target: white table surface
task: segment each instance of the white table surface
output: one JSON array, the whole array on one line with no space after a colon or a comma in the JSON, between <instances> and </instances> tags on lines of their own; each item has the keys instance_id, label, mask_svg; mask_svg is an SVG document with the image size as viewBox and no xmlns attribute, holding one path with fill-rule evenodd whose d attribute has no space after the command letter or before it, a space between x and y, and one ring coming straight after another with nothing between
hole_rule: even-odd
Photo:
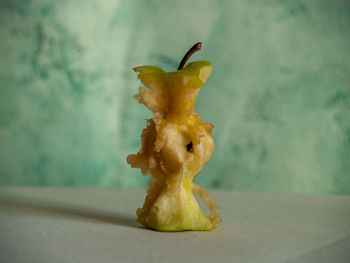
<instances>
[{"instance_id":1,"label":"white table surface","mask_svg":"<svg viewBox=\"0 0 350 263\"><path fill-rule=\"evenodd\" d=\"M51 262L111 262L116 263L139 262L177 262L294 262L350 262L350 197L277 195L230 192L212 192L214 198L221 207L220 212L224 222L220 228L211 232L158 232L141 227L136 221L135 209L143 204L144 190L126 190L91 188L63 188L1 187L0 192L0 263Z\"/></svg>"}]
</instances>

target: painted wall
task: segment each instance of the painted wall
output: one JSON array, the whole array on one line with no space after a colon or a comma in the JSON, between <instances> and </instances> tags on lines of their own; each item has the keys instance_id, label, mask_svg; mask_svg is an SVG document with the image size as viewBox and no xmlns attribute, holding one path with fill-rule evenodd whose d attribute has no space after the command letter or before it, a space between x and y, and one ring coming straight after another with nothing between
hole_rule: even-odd
<instances>
[{"instance_id":1,"label":"painted wall","mask_svg":"<svg viewBox=\"0 0 350 263\"><path fill-rule=\"evenodd\" d=\"M0 0L0 185L108 186L123 187L144 187L149 179L141 176L139 170L131 169L125 162L126 155L139 149L141 131L151 114L133 99L139 84L131 68L143 64L157 65L167 70L174 70L185 52L194 42L203 41L203 50L193 56L193 60L205 59L213 62L213 74L199 94L196 107L204 121L213 123L216 146L213 156L196 180L205 187L236 190L318 194L350 194L350 2L326 0L248 0L227 1L209 0L179 1L161 0L136 1L118 0L75 0Z\"/></svg>"}]
</instances>

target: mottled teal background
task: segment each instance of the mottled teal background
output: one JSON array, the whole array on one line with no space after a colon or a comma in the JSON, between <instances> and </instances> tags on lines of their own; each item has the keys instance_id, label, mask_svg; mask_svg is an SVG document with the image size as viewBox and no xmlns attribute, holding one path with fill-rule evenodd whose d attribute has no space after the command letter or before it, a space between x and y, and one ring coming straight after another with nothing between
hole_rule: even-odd
<instances>
[{"instance_id":1,"label":"mottled teal background","mask_svg":"<svg viewBox=\"0 0 350 263\"><path fill-rule=\"evenodd\" d=\"M151 113L133 99L139 84L131 68L143 64L157 65L167 70L174 70L187 49L197 41L203 41L203 49L192 58L210 60L214 67L212 76L200 93L197 102L197 109L204 121L213 123L216 146L213 156L196 180L205 187L235 190L315 194L350 194L350 2L326 0L264 0L245 0L229 1L207 0L183 1L159 0L138 1L118 0L60 0L0 0L0 185L106 186L125 187L145 187L148 178L141 176L139 170L131 169L125 162L127 154L136 152L140 145L140 133Z\"/></svg>"}]
</instances>

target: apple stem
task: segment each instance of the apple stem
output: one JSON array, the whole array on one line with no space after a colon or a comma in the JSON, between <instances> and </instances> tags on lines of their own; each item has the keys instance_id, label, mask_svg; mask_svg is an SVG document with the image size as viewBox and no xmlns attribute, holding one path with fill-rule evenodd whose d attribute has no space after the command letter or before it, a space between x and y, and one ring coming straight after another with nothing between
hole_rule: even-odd
<instances>
[{"instance_id":1,"label":"apple stem","mask_svg":"<svg viewBox=\"0 0 350 263\"><path fill-rule=\"evenodd\" d=\"M191 56L193 54L201 49L202 45L202 43L200 42L198 42L192 46L187 52L181 61L179 65L177 70L182 70L185 65L185 64L187 61Z\"/></svg>"}]
</instances>

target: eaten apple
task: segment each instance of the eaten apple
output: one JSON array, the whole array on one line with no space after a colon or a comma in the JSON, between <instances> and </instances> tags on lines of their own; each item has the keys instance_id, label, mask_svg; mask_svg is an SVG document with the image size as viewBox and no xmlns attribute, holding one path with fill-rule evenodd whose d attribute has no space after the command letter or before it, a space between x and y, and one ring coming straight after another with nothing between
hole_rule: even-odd
<instances>
[{"instance_id":1,"label":"eaten apple","mask_svg":"<svg viewBox=\"0 0 350 263\"><path fill-rule=\"evenodd\" d=\"M138 79L143 83L144 87L140 87L138 94L134 96L138 102L143 104L153 112L154 118L147 120L147 126L142 132L141 138L142 144L140 151L136 154L132 154L127 157L127 161L132 167L141 169L143 175L151 175L147 190L147 194L143 207L137 210L138 222L148 227L161 231L210 230L217 228L221 224L221 219L218 213L218 207L208 191L193 182L194 179L209 159L213 151L214 143L211 132L213 125L208 123L203 123L194 108L195 100L200 89L205 83L212 71L212 64L208 61L198 61L186 64L187 59L196 51L201 48L201 43L197 43L186 54L177 71L173 72L166 72L156 66L141 66L133 69L138 73ZM204 215L194 195L198 195L209 208L209 215Z\"/></svg>"}]
</instances>

